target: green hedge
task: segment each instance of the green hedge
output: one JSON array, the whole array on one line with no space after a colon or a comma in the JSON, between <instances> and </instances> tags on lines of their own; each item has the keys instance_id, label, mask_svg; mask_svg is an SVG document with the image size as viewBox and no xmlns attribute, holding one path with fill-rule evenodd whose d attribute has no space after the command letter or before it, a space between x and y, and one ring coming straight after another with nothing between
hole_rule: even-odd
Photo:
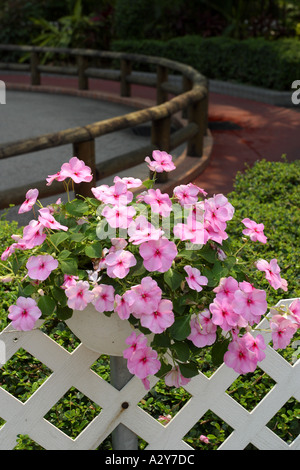
<instances>
[{"instance_id":1,"label":"green hedge","mask_svg":"<svg viewBox=\"0 0 300 470\"><path fill-rule=\"evenodd\" d=\"M269 41L262 38L239 40L223 37L203 38L199 36L183 36L166 41L154 40L120 40L112 42L112 49L116 51L123 51L164 57L190 65L211 79L225 80L277 90L291 90L291 83L300 77L300 42L296 39L281 39Z\"/></svg>"},{"instance_id":2,"label":"green hedge","mask_svg":"<svg viewBox=\"0 0 300 470\"><path fill-rule=\"evenodd\" d=\"M235 208L235 216L228 225L228 230L233 241L237 243L241 236L241 231L244 227L239 221L247 217L259 223L263 223L265 227L264 232L268 239L266 244L256 243L249 243L244 250L244 256L249 259L256 259L260 258L268 260L276 258L281 269L281 274L288 282L288 292L270 290L272 295L271 300L275 303L282 298L300 297L300 254L299 250L300 230L300 159L289 163L284 160L279 162L270 162L263 160L257 161L253 167L237 174L235 181L235 190L227 196ZM257 271L257 277L265 288L269 288L268 282L266 281L262 272Z\"/></svg>"}]
</instances>

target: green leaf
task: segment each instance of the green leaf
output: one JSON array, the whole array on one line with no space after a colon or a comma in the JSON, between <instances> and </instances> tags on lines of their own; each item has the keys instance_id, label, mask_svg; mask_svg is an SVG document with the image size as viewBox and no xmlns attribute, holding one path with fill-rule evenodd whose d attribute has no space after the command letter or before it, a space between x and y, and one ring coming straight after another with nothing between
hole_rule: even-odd
<instances>
[{"instance_id":1,"label":"green leaf","mask_svg":"<svg viewBox=\"0 0 300 470\"><path fill-rule=\"evenodd\" d=\"M236 258L233 256L228 256L224 261L224 263L229 270L233 268L233 267L236 263Z\"/></svg>"},{"instance_id":2,"label":"green leaf","mask_svg":"<svg viewBox=\"0 0 300 470\"><path fill-rule=\"evenodd\" d=\"M191 378L199 374L197 366L193 363L186 363L184 364L179 364L179 368L182 375L186 378Z\"/></svg>"},{"instance_id":3,"label":"green leaf","mask_svg":"<svg viewBox=\"0 0 300 470\"><path fill-rule=\"evenodd\" d=\"M50 316L54 311L56 306L56 302L55 301L52 297L48 296L41 296L38 301L38 303L37 303L39 308L42 312L43 316Z\"/></svg>"},{"instance_id":4,"label":"green leaf","mask_svg":"<svg viewBox=\"0 0 300 470\"><path fill-rule=\"evenodd\" d=\"M85 253L88 257L93 258L101 258L102 256L102 246L101 242L98 241L85 247Z\"/></svg>"},{"instance_id":5,"label":"green leaf","mask_svg":"<svg viewBox=\"0 0 300 470\"><path fill-rule=\"evenodd\" d=\"M137 258L136 256L137 260L137 264L133 267L132 267L130 271L130 275L133 277L140 276L146 271L144 266L143 263L143 259L141 258Z\"/></svg>"},{"instance_id":6,"label":"green leaf","mask_svg":"<svg viewBox=\"0 0 300 470\"><path fill-rule=\"evenodd\" d=\"M76 217L80 217L87 213L89 209L89 204L83 200L79 199L76 199L72 201L67 203L66 204L65 206L68 213Z\"/></svg>"},{"instance_id":7,"label":"green leaf","mask_svg":"<svg viewBox=\"0 0 300 470\"><path fill-rule=\"evenodd\" d=\"M172 366L171 365L166 363L163 361L161 361L161 367L157 373L154 375L160 378L167 374L172 368Z\"/></svg>"},{"instance_id":8,"label":"green leaf","mask_svg":"<svg viewBox=\"0 0 300 470\"><path fill-rule=\"evenodd\" d=\"M167 284L173 291L177 290L180 286L181 282L184 280L184 276L171 268L166 272L164 274L164 280Z\"/></svg>"},{"instance_id":9,"label":"green leaf","mask_svg":"<svg viewBox=\"0 0 300 470\"><path fill-rule=\"evenodd\" d=\"M172 325L169 329L169 331L171 335L174 339L178 341L182 341L188 337L191 332L190 322L191 316L190 314L179 317L177 317Z\"/></svg>"},{"instance_id":10,"label":"green leaf","mask_svg":"<svg viewBox=\"0 0 300 470\"><path fill-rule=\"evenodd\" d=\"M67 302L67 298L65 294L65 290L55 286L53 286L51 290L53 297L59 302L61 306L65 306Z\"/></svg>"},{"instance_id":11,"label":"green leaf","mask_svg":"<svg viewBox=\"0 0 300 470\"><path fill-rule=\"evenodd\" d=\"M52 243L57 247L64 241L69 237L68 233L67 233L63 231L61 232L57 232L51 235L50 236L49 238Z\"/></svg>"},{"instance_id":12,"label":"green leaf","mask_svg":"<svg viewBox=\"0 0 300 470\"><path fill-rule=\"evenodd\" d=\"M19 269L24 265L27 260L26 257L22 256L15 255L12 259L11 261L11 265L14 273L16 275Z\"/></svg>"},{"instance_id":13,"label":"green leaf","mask_svg":"<svg viewBox=\"0 0 300 470\"><path fill-rule=\"evenodd\" d=\"M71 259L62 260L60 261L60 265L61 271L65 274L72 275L76 275L77 273L78 268L77 261L73 258L69 258Z\"/></svg>"},{"instance_id":14,"label":"green leaf","mask_svg":"<svg viewBox=\"0 0 300 470\"><path fill-rule=\"evenodd\" d=\"M217 366L221 365L223 362L224 355L228 348L228 345L230 341L229 339L224 339L224 340L216 342L213 346L211 352L212 360L214 365Z\"/></svg>"},{"instance_id":15,"label":"green leaf","mask_svg":"<svg viewBox=\"0 0 300 470\"><path fill-rule=\"evenodd\" d=\"M156 334L151 344L151 345L156 347L159 348L166 348L170 347L171 343L170 344L170 339L168 335L164 333L160 333L162 334Z\"/></svg>"},{"instance_id":16,"label":"green leaf","mask_svg":"<svg viewBox=\"0 0 300 470\"><path fill-rule=\"evenodd\" d=\"M63 250L59 253L58 258L59 260L63 260L68 258L71 253L69 250Z\"/></svg>"},{"instance_id":17,"label":"green leaf","mask_svg":"<svg viewBox=\"0 0 300 470\"><path fill-rule=\"evenodd\" d=\"M23 291L22 291L24 296L27 297L31 296L36 290L36 288L31 284L29 284L25 287L24 287Z\"/></svg>"},{"instance_id":18,"label":"green leaf","mask_svg":"<svg viewBox=\"0 0 300 470\"><path fill-rule=\"evenodd\" d=\"M188 360L190 356L190 350L187 344L182 342L174 342L171 347L172 350L174 351L177 358L179 360L183 362L189 361Z\"/></svg>"},{"instance_id":19,"label":"green leaf","mask_svg":"<svg viewBox=\"0 0 300 470\"><path fill-rule=\"evenodd\" d=\"M143 186L144 186L148 189L152 189L154 184L153 180L149 179L148 179L144 181L143 182Z\"/></svg>"},{"instance_id":20,"label":"green leaf","mask_svg":"<svg viewBox=\"0 0 300 470\"><path fill-rule=\"evenodd\" d=\"M204 259L210 263L214 263L217 259L217 254L216 250L215 250L208 245L205 245L202 249L198 251L199 256Z\"/></svg>"},{"instance_id":21,"label":"green leaf","mask_svg":"<svg viewBox=\"0 0 300 470\"><path fill-rule=\"evenodd\" d=\"M219 282L222 277L226 277L228 273L228 268L224 267L221 263L220 261L216 261L212 269L212 273L217 282Z\"/></svg>"},{"instance_id":22,"label":"green leaf","mask_svg":"<svg viewBox=\"0 0 300 470\"><path fill-rule=\"evenodd\" d=\"M216 287L219 283L219 282L216 278L211 270L205 267L204 267L201 272L202 275L208 278L208 282L207 286L210 287Z\"/></svg>"},{"instance_id":23,"label":"green leaf","mask_svg":"<svg viewBox=\"0 0 300 470\"><path fill-rule=\"evenodd\" d=\"M181 257L189 261L193 261L198 260L198 254L197 256L198 251L196 250L183 250L179 252L178 255L179 259Z\"/></svg>"},{"instance_id":24,"label":"green leaf","mask_svg":"<svg viewBox=\"0 0 300 470\"><path fill-rule=\"evenodd\" d=\"M182 296L179 296L173 300L173 311L181 315L185 312L185 310L187 307L186 302L186 298Z\"/></svg>"},{"instance_id":25,"label":"green leaf","mask_svg":"<svg viewBox=\"0 0 300 470\"><path fill-rule=\"evenodd\" d=\"M71 241L78 242L82 242L84 240L85 236L83 233L72 233L69 237Z\"/></svg>"},{"instance_id":26,"label":"green leaf","mask_svg":"<svg viewBox=\"0 0 300 470\"><path fill-rule=\"evenodd\" d=\"M67 306L61 307L63 306L57 306L56 314L59 319L62 320L66 320L72 316L73 312L73 310Z\"/></svg>"}]
</instances>

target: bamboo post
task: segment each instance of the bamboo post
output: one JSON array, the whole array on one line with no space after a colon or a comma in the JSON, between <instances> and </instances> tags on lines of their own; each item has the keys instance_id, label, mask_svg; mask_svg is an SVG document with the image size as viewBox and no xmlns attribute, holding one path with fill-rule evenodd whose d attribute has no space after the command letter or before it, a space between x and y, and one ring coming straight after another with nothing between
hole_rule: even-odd
<instances>
[{"instance_id":1,"label":"bamboo post","mask_svg":"<svg viewBox=\"0 0 300 470\"><path fill-rule=\"evenodd\" d=\"M207 101L206 96L199 101L190 106L188 115L189 123L193 123L197 124L198 128L198 133L188 141L188 146L187 153L189 156L202 157L203 151L204 136L207 131Z\"/></svg>"},{"instance_id":2,"label":"bamboo post","mask_svg":"<svg viewBox=\"0 0 300 470\"><path fill-rule=\"evenodd\" d=\"M120 87L121 85L120 93L122 97L130 97L131 95L131 85L127 80L126 78L131 74L132 66L131 61L126 59L121 59L121 78Z\"/></svg>"},{"instance_id":3,"label":"bamboo post","mask_svg":"<svg viewBox=\"0 0 300 470\"><path fill-rule=\"evenodd\" d=\"M153 146L157 149L163 151L170 152L170 138L171 120L169 116L168 117L156 120L152 120L151 137L151 141ZM157 173L157 183L163 183L168 181L168 173L165 172L161 173Z\"/></svg>"},{"instance_id":4,"label":"bamboo post","mask_svg":"<svg viewBox=\"0 0 300 470\"><path fill-rule=\"evenodd\" d=\"M159 105L167 101L168 99L168 92L162 89L161 84L168 81L168 70L165 66L158 65L157 70L157 76L156 95L156 99L157 105Z\"/></svg>"},{"instance_id":5,"label":"bamboo post","mask_svg":"<svg viewBox=\"0 0 300 470\"><path fill-rule=\"evenodd\" d=\"M76 194L81 195L85 197L89 197L92 196L91 189L93 187L95 187L96 179L95 151L95 140L91 138L91 140L79 142L73 144L73 155L78 157L78 159L83 160L86 165L90 167L93 175L93 178L91 182L83 182L76 185Z\"/></svg>"},{"instance_id":6,"label":"bamboo post","mask_svg":"<svg viewBox=\"0 0 300 470\"><path fill-rule=\"evenodd\" d=\"M123 357L111 356L110 359L110 373L111 383L117 390L121 390L129 381L133 377L128 370L127 365L127 361ZM136 434L122 424L119 424L112 433L112 444L113 450L138 450L138 442ZM125 410L131 404L124 402L121 407Z\"/></svg>"},{"instance_id":7,"label":"bamboo post","mask_svg":"<svg viewBox=\"0 0 300 470\"><path fill-rule=\"evenodd\" d=\"M32 50L30 57L30 61L31 79L31 85L40 85L40 73L38 69L39 63L39 55L37 52L33 51Z\"/></svg>"},{"instance_id":8,"label":"bamboo post","mask_svg":"<svg viewBox=\"0 0 300 470\"><path fill-rule=\"evenodd\" d=\"M81 55L77 56L78 76L78 86L79 90L86 90L89 88L88 83L88 78L85 74L85 71L87 67L88 61L87 63L87 58Z\"/></svg>"}]
</instances>

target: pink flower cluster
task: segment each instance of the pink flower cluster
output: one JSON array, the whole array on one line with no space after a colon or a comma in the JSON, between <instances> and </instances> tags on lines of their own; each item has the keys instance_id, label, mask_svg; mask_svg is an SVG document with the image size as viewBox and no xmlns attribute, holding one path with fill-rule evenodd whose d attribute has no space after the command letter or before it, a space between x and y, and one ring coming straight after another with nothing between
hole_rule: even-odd
<instances>
[{"instance_id":1,"label":"pink flower cluster","mask_svg":"<svg viewBox=\"0 0 300 470\"><path fill-rule=\"evenodd\" d=\"M106 221L110 228L118 230L118 236L113 237L100 248L100 258L90 260L93 264L93 269L86 270L85 278L80 267L77 275L65 275L61 288L65 294L67 306L71 309L83 311L90 302L98 313L110 312L123 320L129 320L156 335L164 333L175 323L176 301L186 296L191 307L190 333L186 339L198 348L214 345L220 333L231 340L224 358L224 363L240 374L254 371L258 362L264 359L266 346L263 336L254 330L268 310L266 292L245 281L238 282L233 276L222 277L218 286L212 289L208 279L210 269L206 266L202 268L199 260L194 266L185 262L185 256L180 256L181 242L189 241L197 249L199 245L207 245L216 250L219 260L226 261L226 255L221 246L228 237L226 231L228 222L233 218L234 209L225 196L220 193L208 198L205 191L192 183L180 185L174 188L172 196L152 188L140 193L134 202L133 190L142 186L140 178L121 178L116 176L111 186L104 184L91 189L94 196L100 203L101 221ZM36 214L37 218L24 227L22 236L13 235L14 242L1 254L1 260L5 261L17 250L35 250L26 263L26 282L36 285L53 278L52 272L60 269L59 257L54 250L49 254L37 250L54 231L66 232L69 228L55 219L55 206L42 207L38 200L38 189L31 189L26 194L26 198L18 213L29 212L37 202L40 206ZM130 372L142 380L146 388L150 387L149 377L160 371L161 365L157 351L148 345L147 338L143 333L138 334L134 331L126 340L128 347L123 354ZM300 300L295 300L290 306L287 314L274 313L270 319L270 327L274 349L284 349L300 326ZM42 313L36 300L19 296L15 305L9 306L9 316L15 328L26 331L32 329ZM71 180L75 183L91 182L93 177L90 168L74 156L69 162L62 165L61 171L47 177L47 185L51 185L54 180L59 181ZM287 282L281 277L277 259L263 260L256 261L256 268L263 273L272 288L287 291ZM173 171L175 166L169 153L156 150L145 160L150 170L157 173ZM242 233L252 241L265 244L264 225L247 218L241 220L245 227ZM183 376L176 360L165 377L166 385L178 387L186 385L190 379ZM175 274L179 277L178 291L167 298L163 288L166 276ZM184 209L186 217L176 217L174 201L180 210ZM174 212L172 230L167 234L167 221ZM79 228L89 221L85 215L77 221ZM161 226L147 216L149 207ZM139 215L136 203L143 209ZM127 238L121 236L126 229Z\"/></svg>"},{"instance_id":2,"label":"pink flower cluster","mask_svg":"<svg viewBox=\"0 0 300 470\"><path fill-rule=\"evenodd\" d=\"M296 332L300 327L300 299L295 299L289 307L289 313L285 315L277 314L275 313L272 317L270 321L270 325L272 334L273 345L274 349L285 349L289 344L292 338Z\"/></svg>"},{"instance_id":3,"label":"pink flower cluster","mask_svg":"<svg viewBox=\"0 0 300 470\"><path fill-rule=\"evenodd\" d=\"M147 346L147 339L145 335L141 333L137 336L135 332L131 332L133 333L127 338L126 342L129 346L123 353L123 357L127 359L127 366L129 371L141 379L146 389L150 388L149 380L149 376L154 375L160 370L161 364L158 359L158 355L156 351L149 346Z\"/></svg>"},{"instance_id":4,"label":"pink flower cluster","mask_svg":"<svg viewBox=\"0 0 300 470\"><path fill-rule=\"evenodd\" d=\"M49 175L46 180L49 187L52 184L55 179L60 182L65 180L70 177L75 183L88 182L92 181L93 177L91 173L91 169L81 160L74 156L70 160L68 163L63 164L60 171L55 174Z\"/></svg>"},{"instance_id":5,"label":"pink flower cluster","mask_svg":"<svg viewBox=\"0 0 300 470\"><path fill-rule=\"evenodd\" d=\"M178 198L180 203L187 199L189 202L191 210L185 223L177 223L174 227L174 235L182 241L188 240L192 243L199 244L205 244L210 240L222 244L223 240L227 240L228 236L226 232L227 222L232 219L234 213L234 209L225 196L219 194L205 200L192 203L193 199L191 194L195 193L194 186L180 186L180 193L177 186L174 190L174 195ZM199 188L198 192L205 196L205 192Z\"/></svg>"}]
</instances>

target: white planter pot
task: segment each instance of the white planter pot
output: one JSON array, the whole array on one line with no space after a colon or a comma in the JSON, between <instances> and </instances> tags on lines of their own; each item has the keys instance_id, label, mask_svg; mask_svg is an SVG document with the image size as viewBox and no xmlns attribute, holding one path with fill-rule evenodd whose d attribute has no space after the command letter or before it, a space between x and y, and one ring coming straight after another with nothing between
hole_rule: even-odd
<instances>
[{"instance_id":1,"label":"white planter pot","mask_svg":"<svg viewBox=\"0 0 300 470\"><path fill-rule=\"evenodd\" d=\"M106 354L112 356L123 356L123 351L130 346L125 343L126 339L134 331L139 332L126 320L121 320L117 313L113 312L111 316L107 317L104 313L99 313L91 303L82 311L75 310L71 318L65 321L70 329L87 348L101 354ZM148 344L152 341L153 335L149 335L149 339Z\"/></svg>"}]
</instances>

